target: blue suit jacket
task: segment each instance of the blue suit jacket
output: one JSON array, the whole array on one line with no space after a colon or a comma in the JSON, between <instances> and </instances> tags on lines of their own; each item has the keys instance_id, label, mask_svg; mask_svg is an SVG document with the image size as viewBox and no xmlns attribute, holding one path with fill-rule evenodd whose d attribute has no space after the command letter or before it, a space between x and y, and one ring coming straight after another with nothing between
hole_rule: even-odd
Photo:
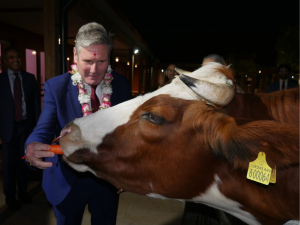
<instances>
[{"instance_id":1,"label":"blue suit jacket","mask_svg":"<svg viewBox=\"0 0 300 225\"><path fill-rule=\"evenodd\" d=\"M81 106L78 100L78 88L72 84L71 78L71 74L66 73L64 74L50 79L45 83L44 88L45 93L43 101L42 112L37 125L27 140L25 146L32 142L38 142L50 144L53 139L60 134L61 129L68 123L76 118L82 117ZM60 156L56 155L53 158L49 157L44 160L53 162L53 166L50 168L44 169L43 174L43 188L49 201L53 205L59 205L69 192L78 174L73 169L60 159ZM131 92L129 83L127 78L112 71L113 79L112 83L113 92L111 98L112 106L127 100L131 99Z\"/></svg>"},{"instance_id":2,"label":"blue suit jacket","mask_svg":"<svg viewBox=\"0 0 300 225\"><path fill-rule=\"evenodd\" d=\"M0 137L3 143L7 143L11 141L13 133L14 127L14 100L11 88L7 71L0 74L0 104L1 108L0 113ZM27 116L26 126L28 135L32 132L38 120L40 112L40 103L39 105L40 100L37 88L37 84L34 75L25 71L21 71L22 83L23 91L25 99Z\"/></svg>"},{"instance_id":3,"label":"blue suit jacket","mask_svg":"<svg viewBox=\"0 0 300 225\"><path fill-rule=\"evenodd\" d=\"M278 80L270 84L268 88L267 93L278 91L280 90L280 80ZM287 89L294 88L299 86L297 81L292 80L288 79Z\"/></svg>"}]
</instances>

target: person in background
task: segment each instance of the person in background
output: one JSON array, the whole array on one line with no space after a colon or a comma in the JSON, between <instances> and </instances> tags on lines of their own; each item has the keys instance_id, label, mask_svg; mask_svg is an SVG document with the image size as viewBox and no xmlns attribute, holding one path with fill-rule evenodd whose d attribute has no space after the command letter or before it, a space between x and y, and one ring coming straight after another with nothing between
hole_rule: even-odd
<instances>
[{"instance_id":1,"label":"person in background","mask_svg":"<svg viewBox=\"0 0 300 225\"><path fill-rule=\"evenodd\" d=\"M73 72L60 75L48 80L44 86L44 96L41 116L37 125L25 143L27 160L36 168L44 169L43 174L42 186L48 200L52 204L58 225L80 225L86 205L91 213L91 225L111 225L116 224L116 218L119 198L116 187L88 172L84 173L76 172L61 159L61 157L49 151L51 142L54 138L59 136L61 129L65 127L70 121L83 116L87 116L100 108L104 110L111 105L115 105L130 99L131 93L129 82L126 77L115 72L111 71L109 64L111 51L113 47L113 41L111 36L101 24L93 22L84 25L80 28L76 36L76 42L74 50L74 58L77 68L73 68ZM82 94L86 97L82 99ZM77 93L81 93L80 97Z\"/></svg>"},{"instance_id":2,"label":"person in background","mask_svg":"<svg viewBox=\"0 0 300 225\"><path fill-rule=\"evenodd\" d=\"M270 84L267 91L268 93L277 91L282 90L298 87L299 86L298 82L295 81L290 79L289 78L291 71L291 69L289 65L285 65L283 64L279 66L277 71L278 71L279 80L276 81Z\"/></svg>"},{"instance_id":3,"label":"person in background","mask_svg":"<svg viewBox=\"0 0 300 225\"><path fill-rule=\"evenodd\" d=\"M165 72L165 80L163 85L159 85L158 89L165 85L169 84L170 83L171 83L175 76L175 75L179 75L178 74L175 70L176 66L175 64L172 64L168 65L168 66Z\"/></svg>"},{"instance_id":4,"label":"person in background","mask_svg":"<svg viewBox=\"0 0 300 225\"><path fill-rule=\"evenodd\" d=\"M175 70L176 66L175 64L172 64L168 65L168 66L165 72L165 77L166 75L167 79L165 83L165 85L171 83L175 76L175 75L179 75L178 74Z\"/></svg>"},{"instance_id":5,"label":"person in background","mask_svg":"<svg viewBox=\"0 0 300 225\"><path fill-rule=\"evenodd\" d=\"M24 155L24 145L27 138L34 128L38 120L40 112L39 97L36 80L34 75L21 70L21 60L19 50L15 47L12 46L4 49L3 60L7 68L7 70L0 74L0 103L1 107L0 114L0 138L2 142L3 180L3 190L5 197L6 204L12 209L15 210L20 209L23 203L28 204L32 202L30 195L27 192L29 172L28 168L22 159ZM21 202L16 199L16 194Z\"/></svg>"}]
</instances>

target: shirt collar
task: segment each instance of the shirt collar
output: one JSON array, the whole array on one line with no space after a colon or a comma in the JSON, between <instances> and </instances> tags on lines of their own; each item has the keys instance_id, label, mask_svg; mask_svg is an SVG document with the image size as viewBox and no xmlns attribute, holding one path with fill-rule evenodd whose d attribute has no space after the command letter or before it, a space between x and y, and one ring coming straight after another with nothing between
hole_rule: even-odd
<instances>
[{"instance_id":1,"label":"shirt collar","mask_svg":"<svg viewBox=\"0 0 300 225\"><path fill-rule=\"evenodd\" d=\"M83 83L85 87L85 89L89 89L90 90L91 89L91 85L88 84L83 81ZM96 89L99 89L103 83L105 81L103 80L98 84Z\"/></svg>"},{"instance_id":2,"label":"shirt collar","mask_svg":"<svg viewBox=\"0 0 300 225\"><path fill-rule=\"evenodd\" d=\"M20 70L16 72L13 71L8 68L7 71L9 76L10 75L14 75L14 73L16 73L20 74L22 72Z\"/></svg>"},{"instance_id":3,"label":"shirt collar","mask_svg":"<svg viewBox=\"0 0 300 225\"><path fill-rule=\"evenodd\" d=\"M282 82L286 82L288 79L283 80L285 79L280 79L281 84Z\"/></svg>"}]
</instances>

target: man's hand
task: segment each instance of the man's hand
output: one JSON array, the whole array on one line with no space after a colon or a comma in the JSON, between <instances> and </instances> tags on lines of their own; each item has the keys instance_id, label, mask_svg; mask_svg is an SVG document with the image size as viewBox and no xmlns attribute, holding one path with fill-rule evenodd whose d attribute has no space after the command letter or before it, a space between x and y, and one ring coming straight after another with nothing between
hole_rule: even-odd
<instances>
[{"instance_id":1,"label":"man's hand","mask_svg":"<svg viewBox=\"0 0 300 225\"><path fill-rule=\"evenodd\" d=\"M53 162L44 162L42 159L46 157L54 157L55 155L54 153L49 151L51 149L50 145L45 144L37 142L33 142L29 144L28 143L26 150L26 157L29 162L30 163L35 167L39 168L40 169L45 169L51 167L52 167Z\"/></svg>"}]
</instances>

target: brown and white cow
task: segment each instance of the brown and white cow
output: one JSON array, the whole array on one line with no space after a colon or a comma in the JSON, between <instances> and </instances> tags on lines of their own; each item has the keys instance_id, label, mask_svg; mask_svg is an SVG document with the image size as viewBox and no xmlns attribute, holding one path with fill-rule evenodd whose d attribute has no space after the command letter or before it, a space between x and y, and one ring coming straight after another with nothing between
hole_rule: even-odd
<instances>
[{"instance_id":1,"label":"brown and white cow","mask_svg":"<svg viewBox=\"0 0 300 225\"><path fill-rule=\"evenodd\" d=\"M154 92L144 95L110 108L98 112L86 117L74 120L61 133L67 133L60 141L66 162L77 171L88 171L124 190L153 197L186 200L202 203L225 211L250 224L298 224L299 216L299 88L270 94L252 95L234 94L233 76L230 69L217 63L209 63L188 75L180 75L169 84ZM246 178L249 162L254 161L261 151L265 152L267 161L271 168L277 167L277 180L275 184L263 185Z\"/></svg>"}]
</instances>

